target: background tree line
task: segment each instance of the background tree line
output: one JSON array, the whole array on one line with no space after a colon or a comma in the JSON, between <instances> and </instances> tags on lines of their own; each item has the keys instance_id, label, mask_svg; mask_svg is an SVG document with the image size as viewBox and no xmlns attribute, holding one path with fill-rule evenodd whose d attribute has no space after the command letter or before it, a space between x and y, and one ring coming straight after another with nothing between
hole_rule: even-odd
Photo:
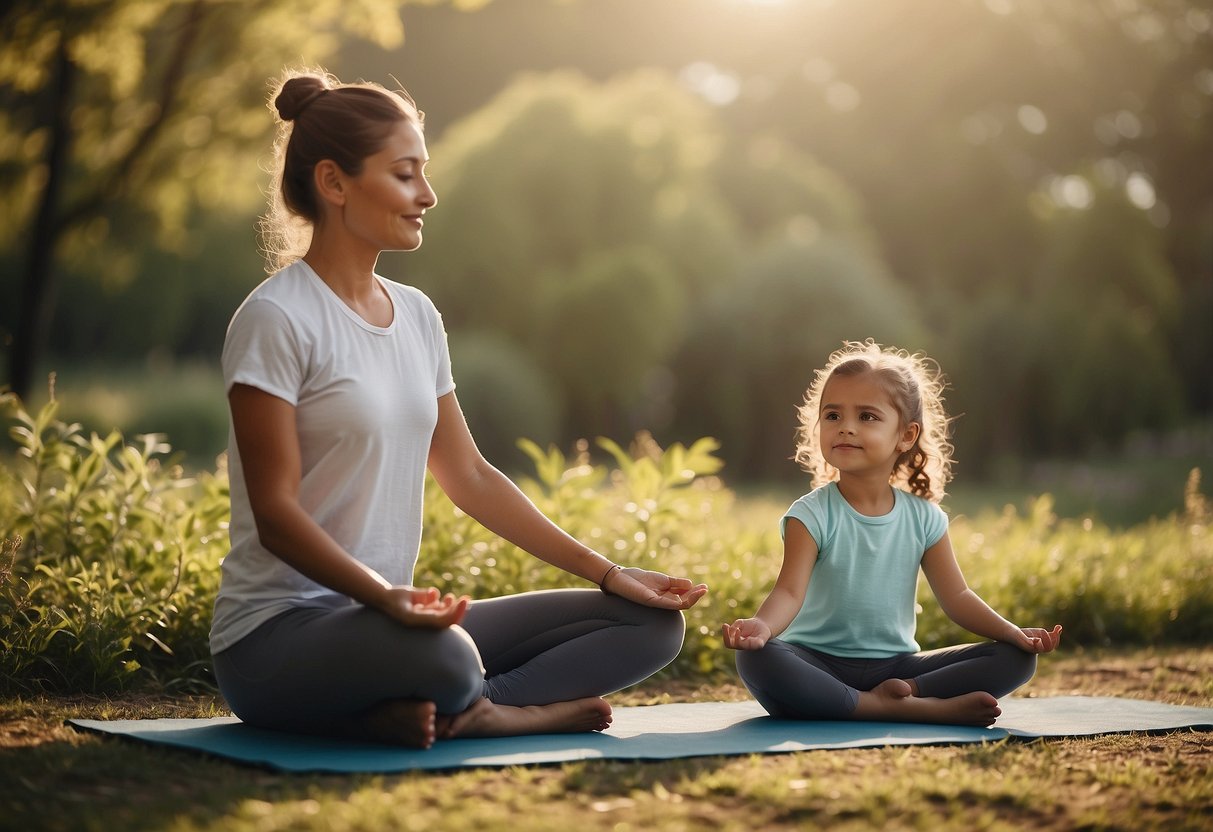
<instances>
[{"instance_id":1,"label":"background tree line","mask_svg":"<svg viewBox=\"0 0 1213 832\"><path fill-rule=\"evenodd\" d=\"M290 49L347 77L400 78L427 112L432 178L439 195L421 252L383 257L382 272L427 290L445 314L463 406L489 456L509 462L517 436L567 444L577 437L650 430L664 443L716 435L732 477L788 477L794 408L814 369L842 339L872 337L936 356L954 382L950 400L966 475L1005 457L1076 453L1115 445L1130 433L1210 418L1213 399L1213 3L1189 0L1059 3L1000 0L750 3L733 0L494 1L471 15L450 6L404 8L404 45L349 11L333 19L379 44L322 36L283 4L261 4L296 23L269 53L252 53L225 97L206 85L224 48L194 58L175 120L155 147L161 166L105 202L103 213L71 230L54 266L63 286L49 340L54 361L101 355L140 359L150 352L215 359L230 312L261 274L253 231L270 122L257 100ZM17 332L17 291L38 196L44 192L46 127L28 128L50 82L14 82L16 46L4 42L0 94L14 104L0 130L4 200L18 221L0 231L0 329ZM68 181L81 190L106 180L90 163L123 122L111 89L85 98L70 115L80 153ZM359 5L396 21L396 3ZM149 27L180 13L181 3L167 3Z\"/></svg>"}]
</instances>

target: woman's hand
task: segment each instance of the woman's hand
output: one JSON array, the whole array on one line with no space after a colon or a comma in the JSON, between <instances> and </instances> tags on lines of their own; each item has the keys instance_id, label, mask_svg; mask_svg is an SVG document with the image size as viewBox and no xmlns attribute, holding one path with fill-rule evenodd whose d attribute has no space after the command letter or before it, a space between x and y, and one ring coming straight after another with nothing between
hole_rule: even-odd
<instances>
[{"instance_id":1,"label":"woman's hand","mask_svg":"<svg viewBox=\"0 0 1213 832\"><path fill-rule=\"evenodd\" d=\"M1059 645L1062 629L1061 625L1057 625L1051 630L1040 628L1018 628L1016 639L1011 643L1025 651L1031 653L1045 653L1053 651Z\"/></svg>"},{"instance_id":2,"label":"woman's hand","mask_svg":"<svg viewBox=\"0 0 1213 832\"><path fill-rule=\"evenodd\" d=\"M449 592L442 596L436 588L420 589L408 586L394 586L386 590L384 598L378 606L380 610L406 626L423 628L442 629L459 624L463 619L470 601L468 596L457 597Z\"/></svg>"},{"instance_id":3,"label":"woman's hand","mask_svg":"<svg viewBox=\"0 0 1213 832\"><path fill-rule=\"evenodd\" d=\"M708 591L705 584L693 585L689 579L672 577L662 573L632 567L628 568L613 568L603 581L602 589L608 593L651 607L684 610L694 605Z\"/></svg>"},{"instance_id":4,"label":"woman's hand","mask_svg":"<svg viewBox=\"0 0 1213 832\"><path fill-rule=\"evenodd\" d=\"M733 624L722 624L722 632L725 646L731 649L744 650L758 650L765 646L772 634L770 628L762 619L757 618L737 619Z\"/></svg>"}]
</instances>

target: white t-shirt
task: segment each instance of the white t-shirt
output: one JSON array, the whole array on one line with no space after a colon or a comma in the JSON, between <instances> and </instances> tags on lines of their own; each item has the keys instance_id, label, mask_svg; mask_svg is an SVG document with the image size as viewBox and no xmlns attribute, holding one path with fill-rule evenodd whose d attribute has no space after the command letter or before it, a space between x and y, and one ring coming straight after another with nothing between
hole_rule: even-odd
<instances>
[{"instance_id":1,"label":"white t-shirt","mask_svg":"<svg viewBox=\"0 0 1213 832\"><path fill-rule=\"evenodd\" d=\"M424 475L437 413L437 399L454 389L444 327L432 302L417 289L378 278L390 297L394 312L391 324L382 328L367 323L343 301L301 260L281 270L258 286L237 310L228 329L222 356L225 391L238 383L257 388L295 405L302 464L299 500L306 511L349 553L394 584L410 584L420 543ZM260 544L245 485L242 463L232 430L228 442L231 498L230 551L222 562L222 576L210 637L212 652L223 651L270 618L294 606L347 604L351 601L302 575Z\"/></svg>"}]
</instances>

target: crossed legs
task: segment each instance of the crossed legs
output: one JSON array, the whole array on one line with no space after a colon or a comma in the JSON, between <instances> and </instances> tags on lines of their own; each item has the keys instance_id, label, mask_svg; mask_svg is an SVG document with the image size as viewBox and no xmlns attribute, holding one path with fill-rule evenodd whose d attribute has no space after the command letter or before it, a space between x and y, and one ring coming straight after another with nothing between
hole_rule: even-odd
<instances>
[{"instance_id":1,"label":"crossed legs","mask_svg":"<svg viewBox=\"0 0 1213 832\"><path fill-rule=\"evenodd\" d=\"M839 720L846 719L991 725L1000 713L996 700L1027 682L1035 671L1036 657L1008 644L993 642L964 645L882 659L852 659L833 656L772 638L761 651L738 651L737 666L744 684L771 715L785 718Z\"/></svg>"},{"instance_id":2,"label":"crossed legs","mask_svg":"<svg viewBox=\"0 0 1213 832\"><path fill-rule=\"evenodd\" d=\"M405 627L375 611L359 606L295 608L270 620L232 647L214 656L216 676L228 704L245 722L277 729L363 738L426 747L437 737L601 730L610 724L610 706L600 697L640 681L672 661L681 646L685 627L680 613L644 607L594 590L552 590L472 602L462 626L438 630Z\"/></svg>"}]
</instances>

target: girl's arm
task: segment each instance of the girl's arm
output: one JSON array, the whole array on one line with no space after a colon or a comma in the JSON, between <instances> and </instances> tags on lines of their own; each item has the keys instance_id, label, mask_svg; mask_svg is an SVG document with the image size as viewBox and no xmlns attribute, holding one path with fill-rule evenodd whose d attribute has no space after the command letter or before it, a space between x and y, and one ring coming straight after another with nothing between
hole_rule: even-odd
<instances>
[{"instance_id":1,"label":"girl's arm","mask_svg":"<svg viewBox=\"0 0 1213 832\"><path fill-rule=\"evenodd\" d=\"M802 606L819 550L817 544L801 521L789 517L784 529L784 557L776 584L753 618L736 620L733 624L721 625L725 646L734 649L756 650L762 648L769 639L782 633L792 621Z\"/></svg>"},{"instance_id":2,"label":"girl's arm","mask_svg":"<svg viewBox=\"0 0 1213 832\"><path fill-rule=\"evenodd\" d=\"M244 478L260 541L265 548L308 578L367 606L377 608L407 625L443 628L460 622L466 609L467 598L457 599L451 594L439 598L438 590L396 586L346 552L300 505L298 495L302 468L294 405L252 386L235 384L228 395L234 431L244 471Z\"/></svg>"},{"instance_id":3,"label":"girl's arm","mask_svg":"<svg viewBox=\"0 0 1213 832\"><path fill-rule=\"evenodd\" d=\"M1058 646L1062 627L1058 624L1051 630L1039 628L1021 628L1008 621L986 604L967 584L956 559L949 537L946 533L943 538L926 551L922 560L922 569L942 609L949 618L960 626L979 636L1012 644L1027 652L1038 653L1050 652Z\"/></svg>"},{"instance_id":4,"label":"girl's arm","mask_svg":"<svg viewBox=\"0 0 1213 832\"><path fill-rule=\"evenodd\" d=\"M454 392L441 396L438 401L438 423L433 436L428 462L430 471L453 503L491 531L552 565L602 586L604 590L650 606L674 609L689 609L707 590L706 585L693 585L691 581L637 568L623 568L574 539L544 516L516 485L483 457L470 434Z\"/></svg>"}]
</instances>

